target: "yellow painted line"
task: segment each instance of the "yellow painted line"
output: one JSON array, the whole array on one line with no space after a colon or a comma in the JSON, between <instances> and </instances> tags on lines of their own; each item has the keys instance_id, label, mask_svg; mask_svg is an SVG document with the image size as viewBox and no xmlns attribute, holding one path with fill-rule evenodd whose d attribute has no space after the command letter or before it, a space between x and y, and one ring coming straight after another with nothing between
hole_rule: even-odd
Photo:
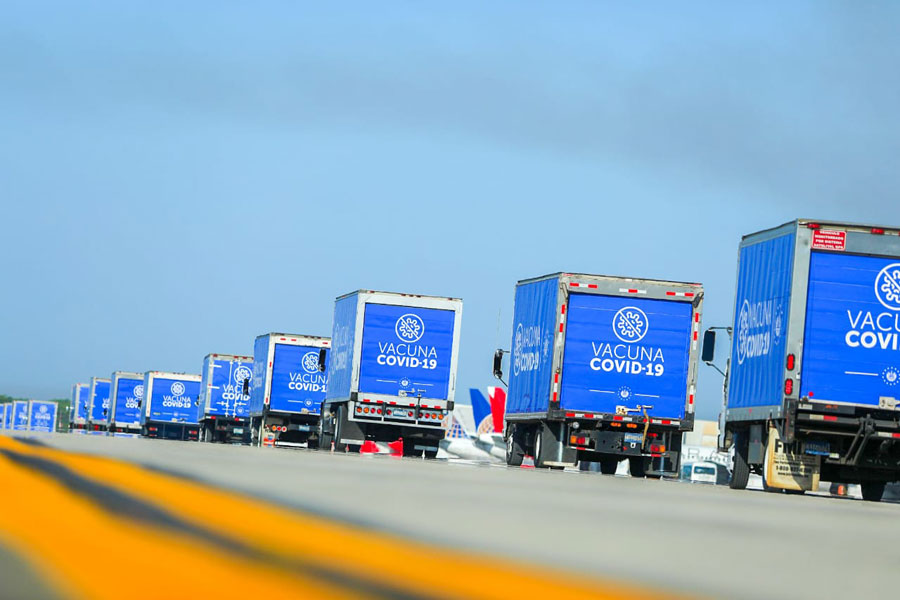
<instances>
[{"instance_id":1,"label":"yellow painted line","mask_svg":"<svg viewBox=\"0 0 900 600\"><path fill-rule=\"evenodd\" d=\"M116 600L127 598L156 600L181 597L256 598L265 590L281 590L273 597L353 597L318 581L301 578L251 561L239 559L228 553L179 535L137 524L129 519L114 517L56 482L17 464L0 454L0 480L3 486L0 495L0 528L10 548L22 554L61 596L73 598ZM10 447L7 439L1 438L3 447ZM301 589L308 592L291 594Z\"/></svg>"},{"instance_id":2,"label":"yellow painted line","mask_svg":"<svg viewBox=\"0 0 900 600\"><path fill-rule=\"evenodd\" d=\"M221 533L268 553L325 567L384 586L427 597L505 599L519 597L576 597L580 600L622 598L648 599L672 598L672 594L625 583L587 577L544 567L436 547L279 507L245 496L148 470L122 461L101 457L68 453L50 448L27 445L0 436L0 447L49 459L64 465L78 473L168 510L183 519ZM280 593L279 586L267 585L266 589ZM194 581L207 579L194 572Z\"/></svg>"}]
</instances>

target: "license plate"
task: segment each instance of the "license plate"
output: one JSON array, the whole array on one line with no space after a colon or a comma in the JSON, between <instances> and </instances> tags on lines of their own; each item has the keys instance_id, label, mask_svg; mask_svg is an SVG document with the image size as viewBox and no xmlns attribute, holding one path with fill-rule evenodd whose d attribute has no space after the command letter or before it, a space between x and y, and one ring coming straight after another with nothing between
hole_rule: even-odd
<instances>
[{"instance_id":1,"label":"license plate","mask_svg":"<svg viewBox=\"0 0 900 600\"><path fill-rule=\"evenodd\" d=\"M309 425L297 425L297 430L302 431L310 431L311 429Z\"/></svg>"},{"instance_id":2,"label":"license plate","mask_svg":"<svg viewBox=\"0 0 900 600\"><path fill-rule=\"evenodd\" d=\"M624 439L625 443L636 443L638 444L642 443L643 437L641 434L624 433Z\"/></svg>"},{"instance_id":3,"label":"license plate","mask_svg":"<svg viewBox=\"0 0 900 600\"><path fill-rule=\"evenodd\" d=\"M825 456L830 455L830 446L829 442L819 441L812 441L803 443L803 450L804 454L812 455Z\"/></svg>"},{"instance_id":4,"label":"license plate","mask_svg":"<svg viewBox=\"0 0 900 600\"><path fill-rule=\"evenodd\" d=\"M242 434L244 433L244 429L242 428L234 428L233 431L236 434Z\"/></svg>"}]
</instances>

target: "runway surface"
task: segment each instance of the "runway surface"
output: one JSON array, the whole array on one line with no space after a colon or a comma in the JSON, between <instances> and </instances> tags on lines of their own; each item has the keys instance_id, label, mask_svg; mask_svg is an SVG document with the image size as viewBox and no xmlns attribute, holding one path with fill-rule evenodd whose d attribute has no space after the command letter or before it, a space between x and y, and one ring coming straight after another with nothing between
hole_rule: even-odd
<instances>
[{"instance_id":1,"label":"runway surface","mask_svg":"<svg viewBox=\"0 0 900 600\"><path fill-rule=\"evenodd\" d=\"M183 597L176 590L195 591L200 597L258 595L261 589L285 597L668 597L768 598L887 597L896 594L900 505L850 499L734 491L722 487L457 462L106 437L94 435L28 434L13 438L0 436L0 576L11 584L0 589L0 597L19 598L2 589L34 590L34 597Z\"/></svg>"}]
</instances>

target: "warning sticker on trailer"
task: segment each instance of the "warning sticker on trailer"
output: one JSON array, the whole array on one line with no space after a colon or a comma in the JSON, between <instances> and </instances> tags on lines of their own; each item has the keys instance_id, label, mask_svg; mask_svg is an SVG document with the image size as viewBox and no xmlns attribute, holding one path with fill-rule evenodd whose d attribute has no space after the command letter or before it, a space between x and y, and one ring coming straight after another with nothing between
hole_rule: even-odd
<instances>
[{"instance_id":1,"label":"warning sticker on trailer","mask_svg":"<svg viewBox=\"0 0 900 600\"><path fill-rule=\"evenodd\" d=\"M844 251L846 247L846 232L834 230L817 230L813 232L812 248L817 249L839 251Z\"/></svg>"}]
</instances>

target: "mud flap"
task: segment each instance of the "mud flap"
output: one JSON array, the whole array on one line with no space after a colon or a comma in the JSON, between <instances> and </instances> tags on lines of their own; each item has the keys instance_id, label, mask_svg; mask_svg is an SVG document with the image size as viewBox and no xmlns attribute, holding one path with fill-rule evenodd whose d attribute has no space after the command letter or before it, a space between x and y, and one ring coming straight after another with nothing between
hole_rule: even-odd
<instances>
[{"instance_id":1,"label":"mud flap","mask_svg":"<svg viewBox=\"0 0 900 600\"><path fill-rule=\"evenodd\" d=\"M770 487L789 490L808 491L818 489L820 474L820 457L802 454L800 450L800 443L796 441L792 444L784 444L777 429L770 428L767 442L764 465L766 484Z\"/></svg>"},{"instance_id":2,"label":"mud flap","mask_svg":"<svg viewBox=\"0 0 900 600\"><path fill-rule=\"evenodd\" d=\"M366 432L363 424L349 419L351 407L351 403L346 403L341 410L336 411L336 418L340 418L341 422L339 428L341 439L334 439L335 443L353 444L360 445L366 441Z\"/></svg>"},{"instance_id":3,"label":"mud flap","mask_svg":"<svg viewBox=\"0 0 900 600\"><path fill-rule=\"evenodd\" d=\"M542 428L541 457L535 457L535 463L550 466L575 466L577 462L577 450L568 446L564 443L566 434L566 422L560 421L558 422L543 422L538 426Z\"/></svg>"}]
</instances>

